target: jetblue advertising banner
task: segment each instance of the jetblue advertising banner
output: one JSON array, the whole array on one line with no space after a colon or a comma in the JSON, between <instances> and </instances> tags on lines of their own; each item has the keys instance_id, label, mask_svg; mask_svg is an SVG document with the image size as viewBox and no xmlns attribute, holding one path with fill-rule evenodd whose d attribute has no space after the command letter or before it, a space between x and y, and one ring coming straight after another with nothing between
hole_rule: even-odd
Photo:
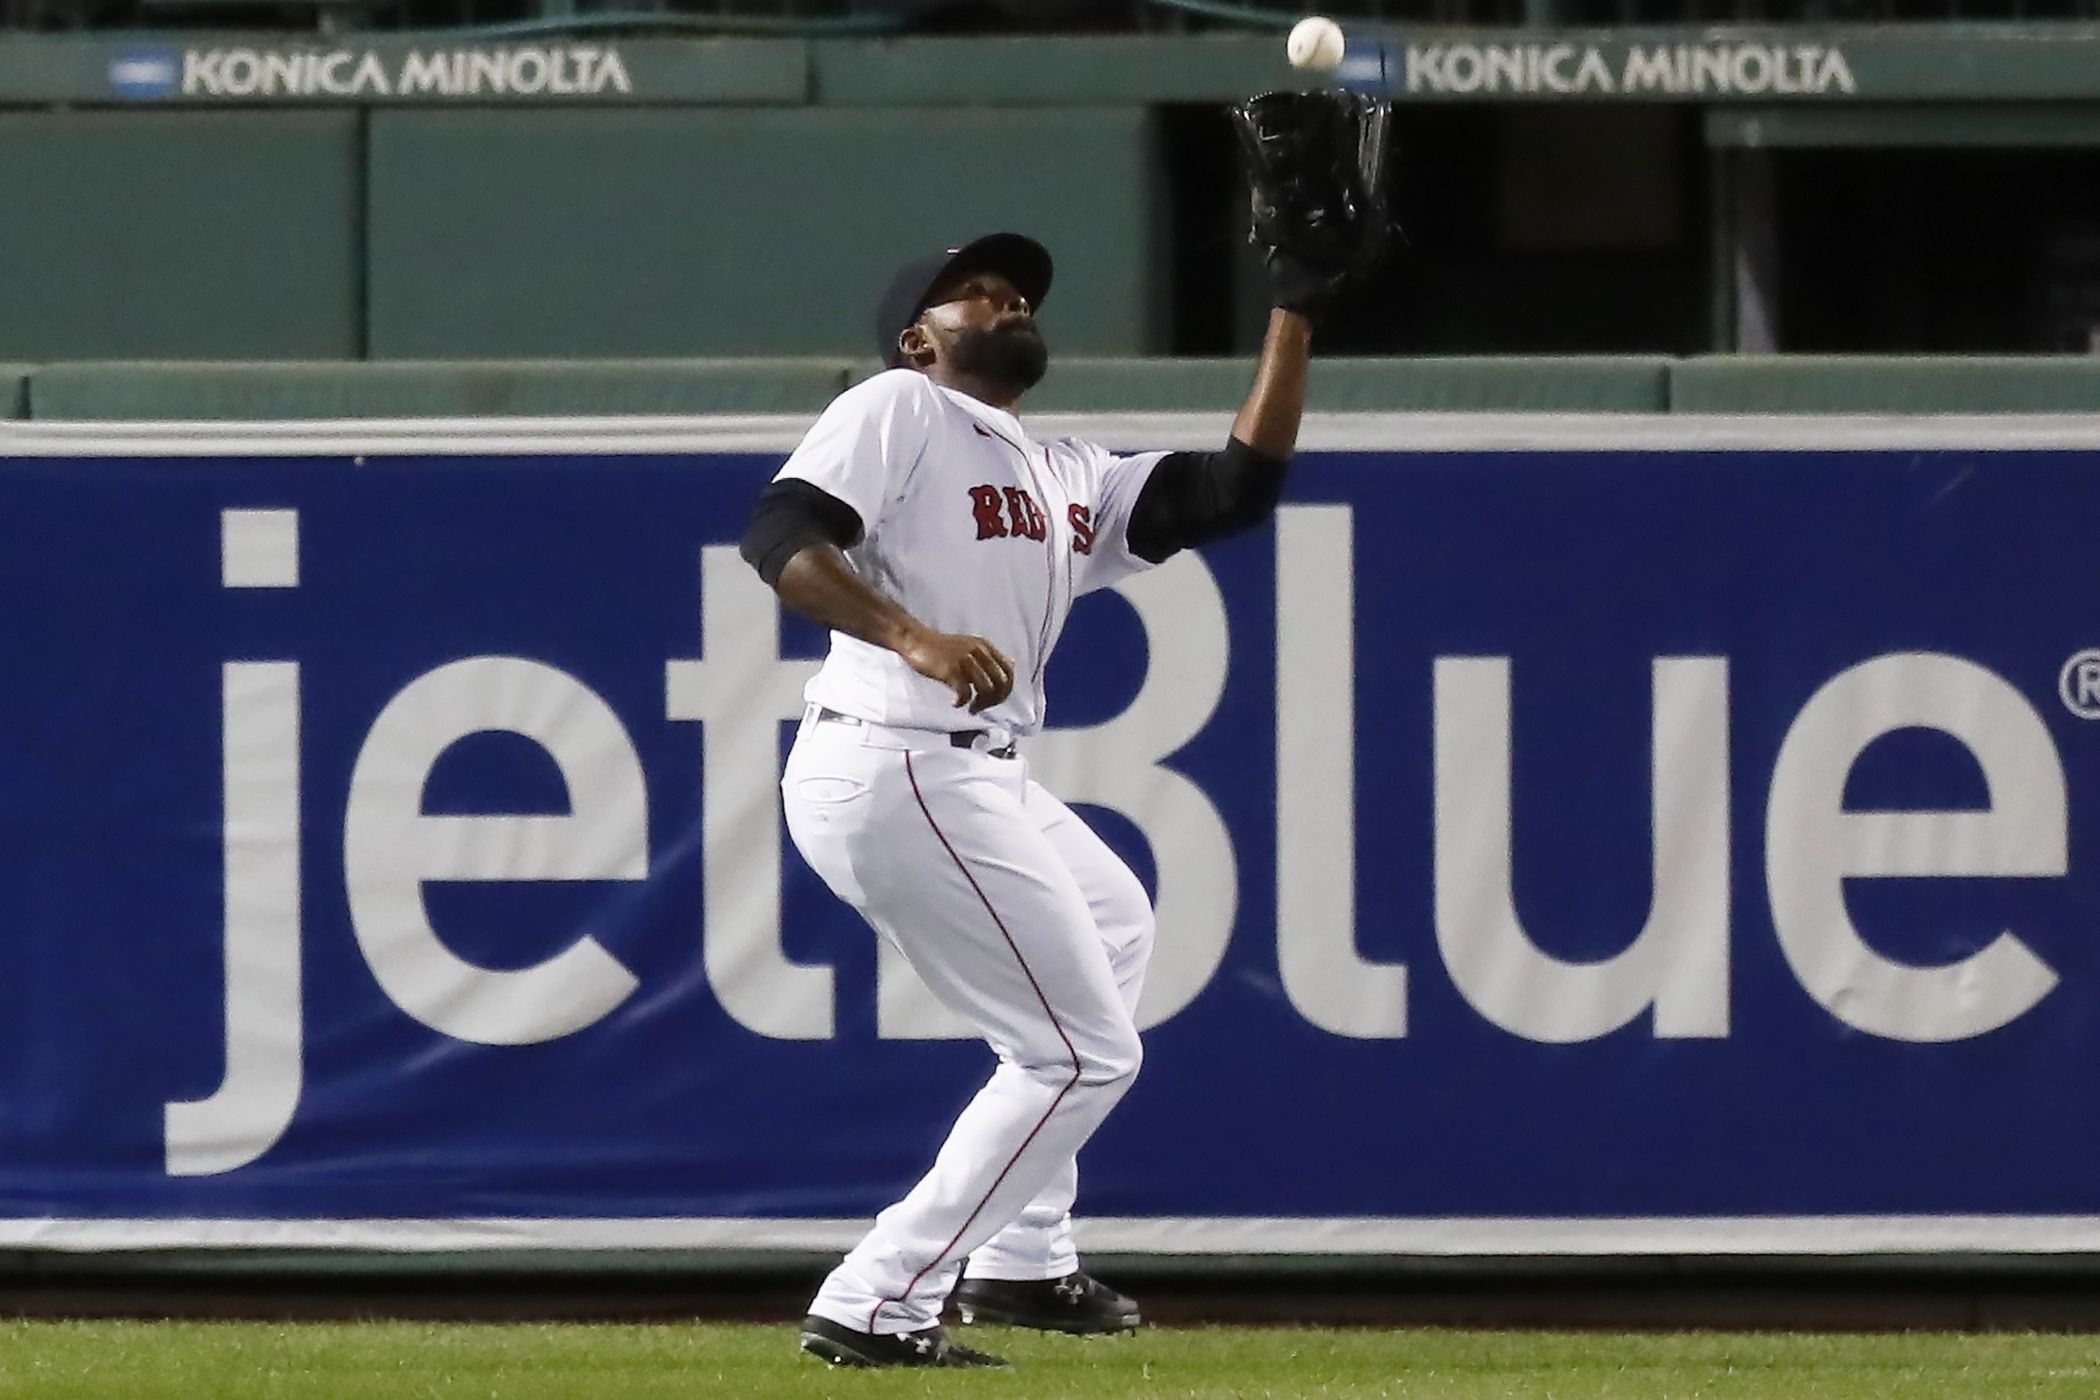
<instances>
[{"instance_id":1,"label":"jetblue advertising banner","mask_svg":"<svg viewBox=\"0 0 2100 1400\"><path fill-rule=\"evenodd\" d=\"M1081 601L1048 676L1053 729L1023 747L1038 777L1083 809L1156 892L1162 935L1143 1005L1147 1068L1082 1159L1082 1244L1112 1250L1492 1253L2100 1249L2100 423L1338 418L1315 420L1274 524ZM0 438L0 796L0 1242L68 1248L225 1244L834 1248L914 1179L992 1063L785 842L775 784L823 636L780 611L734 550L748 504L804 426L788 420L202 429L16 426ZM1223 419L1042 422L1124 448L1216 444Z\"/></svg>"}]
</instances>

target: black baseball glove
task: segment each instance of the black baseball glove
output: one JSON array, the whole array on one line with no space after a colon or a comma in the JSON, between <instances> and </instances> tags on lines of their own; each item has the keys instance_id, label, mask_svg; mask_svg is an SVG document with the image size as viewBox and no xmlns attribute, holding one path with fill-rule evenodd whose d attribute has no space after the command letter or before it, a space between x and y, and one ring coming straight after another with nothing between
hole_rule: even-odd
<instances>
[{"instance_id":1,"label":"black baseball glove","mask_svg":"<svg viewBox=\"0 0 2100 1400\"><path fill-rule=\"evenodd\" d=\"M1270 92L1228 109L1242 148L1251 191L1253 241L1264 248L1276 305L1317 316L1349 282L1375 265L1389 232L1385 172L1389 103L1335 88L1311 92Z\"/></svg>"}]
</instances>

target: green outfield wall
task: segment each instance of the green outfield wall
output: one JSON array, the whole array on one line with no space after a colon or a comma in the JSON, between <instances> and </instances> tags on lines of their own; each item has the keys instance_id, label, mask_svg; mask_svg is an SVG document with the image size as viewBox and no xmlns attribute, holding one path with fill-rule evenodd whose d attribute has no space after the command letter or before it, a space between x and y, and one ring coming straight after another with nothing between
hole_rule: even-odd
<instances>
[{"instance_id":1,"label":"green outfield wall","mask_svg":"<svg viewBox=\"0 0 2100 1400\"><path fill-rule=\"evenodd\" d=\"M815 414L839 391L877 369L863 357L625 361L95 362L0 366L0 403L11 417L50 420L224 420L660 414ZM2100 357L1798 357L1716 356L1679 360L1662 357L1335 358L1316 360L1307 393L1312 410L1340 412L1779 413L2100 413ZM1031 411L1231 412L1246 395L1254 363L1245 359L1129 359L1077 357L1058 361L1028 403Z\"/></svg>"},{"instance_id":2,"label":"green outfield wall","mask_svg":"<svg viewBox=\"0 0 2100 1400\"><path fill-rule=\"evenodd\" d=\"M104 358L278 359L873 354L867 307L902 249L938 247L964 232L1022 226L1058 250L1061 282L1045 321L1060 346L1079 353L1128 355L1158 350L1166 250L1155 116L1143 107L1038 109L599 109L587 111L97 111L0 114L0 176L10 197L0 231L0 357L37 360Z\"/></svg>"},{"instance_id":3,"label":"green outfield wall","mask_svg":"<svg viewBox=\"0 0 2100 1400\"><path fill-rule=\"evenodd\" d=\"M0 230L0 358L76 358L120 354L133 356L337 358L363 354L360 327L362 175L358 113L330 111L272 113L103 111L0 113L0 184L9 194Z\"/></svg>"},{"instance_id":4,"label":"green outfield wall","mask_svg":"<svg viewBox=\"0 0 2100 1400\"><path fill-rule=\"evenodd\" d=\"M421 32L326 35L155 32L125 36L0 36L0 177L10 196L0 235L0 359L265 360L846 356L868 353L865 303L897 253L1005 225L1034 231L1057 251L1061 275L1044 323L1061 354L1125 357L1168 351L1176 261L1224 218L1174 193L1175 109L1307 81L1284 64L1277 35L861 39L648 39ZM1400 104L1668 102L1699 107L1704 145L1726 157L1763 145L2100 145L2100 24L2054 24L1372 31L1351 35ZM1718 220L1712 265L1732 266L1731 222ZM1734 162L1715 159L1717 189L1736 180ZM1724 314L1707 345L1735 345ZM1102 394L1140 394L1144 386L1107 380Z\"/></svg>"},{"instance_id":5,"label":"green outfield wall","mask_svg":"<svg viewBox=\"0 0 2100 1400\"><path fill-rule=\"evenodd\" d=\"M1058 344L1080 352L1126 354L1151 351L1150 328L1163 324L1164 244L1154 192L1163 184L1153 117L1142 107L1038 110L886 109L849 114L821 110L393 111L373 114L369 138L368 353L374 356L797 354L874 349L869 307L904 249L942 247L966 231L1024 227L1057 251L1059 278L1045 321Z\"/></svg>"},{"instance_id":6,"label":"green outfield wall","mask_svg":"<svg viewBox=\"0 0 2100 1400\"><path fill-rule=\"evenodd\" d=\"M1671 409L1676 412L1913 413L2100 413L2100 357L1931 357L1713 356L1674 363L1670 372Z\"/></svg>"}]
</instances>

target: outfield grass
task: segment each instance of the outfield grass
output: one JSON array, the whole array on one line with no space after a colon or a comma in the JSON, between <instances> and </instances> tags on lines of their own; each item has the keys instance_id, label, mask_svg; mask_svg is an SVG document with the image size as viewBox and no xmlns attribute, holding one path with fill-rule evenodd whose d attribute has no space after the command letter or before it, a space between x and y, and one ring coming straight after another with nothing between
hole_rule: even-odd
<instances>
[{"instance_id":1,"label":"outfield grass","mask_svg":"<svg viewBox=\"0 0 2100 1400\"><path fill-rule=\"evenodd\" d=\"M348 1400L571 1400L721 1397L871 1400L919 1396L998 1400L1096 1400L1255 1397L1576 1400L1941 1400L2100 1396L2100 1337L2007 1334L1971 1335L1621 1334L1215 1328L1155 1329L1120 1339L1082 1340L995 1329L967 1329L965 1336L1017 1363L1012 1372L837 1372L794 1352L791 1328L726 1325L545 1325L18 1322L0 1324L0 1397L124 1400L344 1397Z\"/></svg>"}]
</instances>

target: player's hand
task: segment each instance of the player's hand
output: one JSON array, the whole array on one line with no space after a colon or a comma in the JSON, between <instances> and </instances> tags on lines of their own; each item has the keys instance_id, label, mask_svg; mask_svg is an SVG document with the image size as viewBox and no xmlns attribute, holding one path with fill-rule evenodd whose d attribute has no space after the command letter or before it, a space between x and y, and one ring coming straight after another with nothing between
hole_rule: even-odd
<instances>
[{"instance_id":1,"label":"player's hand","mask_svg":"<svg viewBox=\"0 0 2100 1400\"><path fill-rule=\"evenodd\" d=\"M1014 663L985 638L964 634L946 634L924 628L906 640L897 650L917 672L954 690L954 707L968 707L973 715L1006 700L1014 685Z\"/></svg>"}]
</instances>

